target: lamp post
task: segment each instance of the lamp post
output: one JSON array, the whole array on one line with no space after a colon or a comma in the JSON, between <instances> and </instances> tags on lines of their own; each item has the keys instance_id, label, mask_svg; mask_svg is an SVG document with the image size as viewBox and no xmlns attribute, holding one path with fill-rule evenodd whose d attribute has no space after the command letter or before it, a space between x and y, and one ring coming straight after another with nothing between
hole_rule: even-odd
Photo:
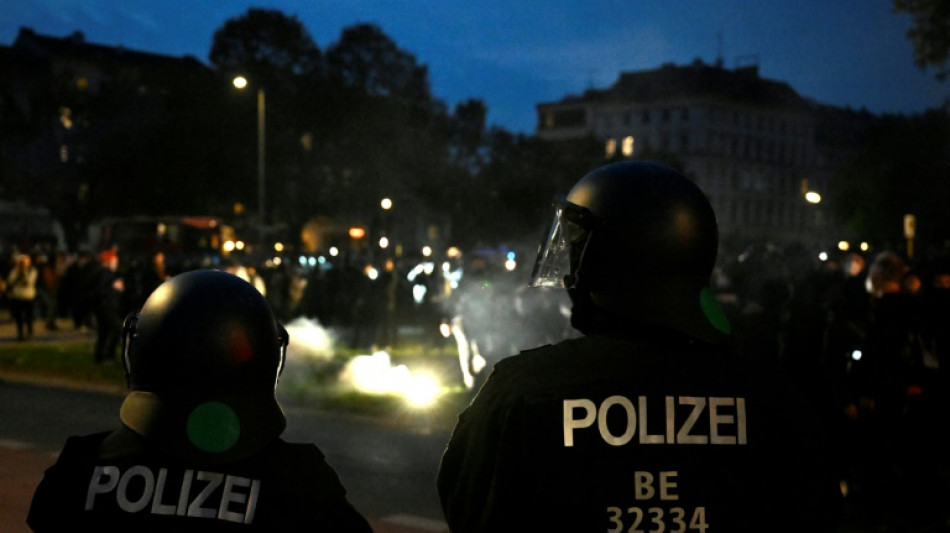
<instances>
[{"instance_id":1,"label":"lamp post","mask_svg":"<svg viewBox=\"0 0 950 533\"><path fill-rule=\"evenodd\" d=\"M265 162L265 148L266 144L265 131L266 96L263 87L259 87L257 91L257 157L258 205L259 227L259 237L262 250L265 246L265 177L266 173ZM238 76L233 79L233 84L237 89L241 90L247 87L248 81L244 76Z\"/></svg>"}]
</instances>

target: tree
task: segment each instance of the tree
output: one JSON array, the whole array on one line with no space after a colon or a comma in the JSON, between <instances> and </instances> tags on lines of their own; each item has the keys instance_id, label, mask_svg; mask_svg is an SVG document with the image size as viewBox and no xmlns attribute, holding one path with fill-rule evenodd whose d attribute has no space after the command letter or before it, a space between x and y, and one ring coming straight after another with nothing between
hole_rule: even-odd
<instances>
[{"instance_id":1,"label":"tree","mask_svg":"<svg viewBox=\"0 0 950 533\"><path fill-rule=\"evenodd\" d=\"M244 15L227 20L223 26L215 32L209 55L210 62L223 72L244 71L273 78L281 72L303 77L318 75L322 72L322 54L309 33L298 19L276 10L251 8Z\"/></svg>"},{"instance_id":2,"label":"tree","mask_svg":"<svg viewBox=\"0 0 950 533\"><path fill-rule=\"evenodd\" d=\"M327 49L327 60L331 76L340 81L344 86L359 90L370 96L385 96L402 98L418 102L429 102L431 98L427 67L418 64L414 55L399 48L393 40L374 24L360 24L344 29L339 41Z\"/></svg>"},{"instance_id":3,"label":"tree","mask_svg":"<svg viewBox=\"0 0 950 533\"><path fill-rule=\"evenodd\" d=\"M272 9L250 8L245 14L228 20L215 32L208 58L218 71L221 85L228 84L233 75L240 74L248 78L250 91L240 93L231 89L234 114L245 122L235 128L235 132L221 132L232 137L235 158L245 158L256 151L252 147L256 136L254 122L257 116L254 93L261 89L265 90L266 172L266 212L273 214L279 212L273 208L280 205L281 219L272 222L295 224L306 217L307 203L299 201L307 166L313 162L313 132L316 124L323 124L325 112L321 104L326 101L325 65L323 55L311 35L297 18ZM231 201L253 205L256 192L255 164L252 158L242 167L246 170L228 191Z\"/></svg>"},{"instance_id":4,"label":"tree","mask_svg":"<svg viewBox=\"0 0 950 533\"><path fill-rule=\"evenodd\" d=\"M950 67L947 62L950 58L950 0L894 0L895 11L908 14L913 18L913 25L907 34L915 49L915 63L922 68L935 67L937 80L945 80L950 74Z\"/></svg>"},{"instance_id":5,"label":"tree","mask_svg":"<svg viewBox=\"0 0 950 533\"><path fill-rule=\"evenodd\" d=\"M478 172L486 162L487 154L486 130L487 108L483 101L478 99L469 99L456 105L452 116L449 122L449 129L450 147L452 164L473 174Z\"/></svg>"},{"instance_id":6,"label":"tree","mask_svg":"<svg viewBox=\"0 0 950 533\"><path fill-rule=\"evenodd\" d=\"M830 203L837 207L836 219L853 234L877 242L884 247L897 248L903 240L903 218L905 214L914 214L918 220L917 235L922 249L939 246L950 240L950 213L946 208L946 198L950 197L950 185L945 178L950 170L950 125L941 111L931 111L924 114L910 117L888 115L880 118L869 131L863 147L855 160L841 169L835 176L836 185Z\"/></svg>"}]
</instances>

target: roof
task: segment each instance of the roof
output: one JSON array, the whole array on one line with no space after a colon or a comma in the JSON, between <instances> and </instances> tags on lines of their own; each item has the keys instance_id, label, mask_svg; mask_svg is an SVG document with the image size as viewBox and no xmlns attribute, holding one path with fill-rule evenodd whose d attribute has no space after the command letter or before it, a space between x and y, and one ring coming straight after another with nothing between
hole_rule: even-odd
<instances>
[{"instance_id":1,"label":"roof","mask_svg":"<svg viewBox=\"0 0 950 533\"><path fill-rule=\"evenodd\" d=\"M809 102L786 83L759 77L757 66L745 66L730 70L718 65L708 65L698 60L689 65L679 66L667 64L657 69L622 73L612 86L603 90L590 90L579 96L570 96L557 103L588 102L592 101L609 102L649 102L674 100L680 98L696 99L702 97L710 99L756 106L801 107L810 106Z\"/></svg>"},{"instance_id":2,"label":"roof","mask_svg":"<svg viewBox=\"0 0 950 533\"><path fill-rule=\"evenodd\" d=\"M131 50L120 46L106 46L86 42L83 33L78 31L64 38L41 35L30 28L21 27L17 37L12 46L12 50L27 53L36 57L47 59L62 57L68 57L74 60L86 60L97 63L110 62L155 67L167 66L180 68L184 66L203 69L208 68L194 57L189 55L178 57Z\"/></svg>"}]
</instances>

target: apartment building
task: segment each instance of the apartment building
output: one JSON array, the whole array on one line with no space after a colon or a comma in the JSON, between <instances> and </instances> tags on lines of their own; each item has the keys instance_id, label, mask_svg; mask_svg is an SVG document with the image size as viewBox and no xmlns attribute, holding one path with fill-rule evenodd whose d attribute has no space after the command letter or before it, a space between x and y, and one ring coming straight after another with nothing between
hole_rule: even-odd
<instances>
[{"instance_id":1,"label":"apartment building","mask_svg":"<svg viewBox=\"0 0 950 533\"><path fill-rule=\"evenodd\" d=\"M592 136L603 142L606 158L642 158L661 157L678 161L686 172L708 195L718 214L723 245L738 250L752 243L800 244L812 249L828 248L837 238L826 213L828 206L820 197L827 190L829 179L847 147L835 142L834 158L819 143L818 131L829 131L822 121L843 116L819 112L826 107L802 97L786 83L762 78L753 63L728 70L720 62L710 65L698 60L686 66L667 64L653 70L623 72L612 86L537 105L538 123L536 133L542 139L562 141Z\"/></svg>"}]
</instances>

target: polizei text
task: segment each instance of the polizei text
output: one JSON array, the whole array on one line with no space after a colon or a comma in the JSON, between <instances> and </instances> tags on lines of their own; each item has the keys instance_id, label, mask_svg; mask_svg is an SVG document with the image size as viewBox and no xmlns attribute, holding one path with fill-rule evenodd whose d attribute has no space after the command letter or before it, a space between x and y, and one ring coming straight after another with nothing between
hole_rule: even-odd
<instances>
[{"instance_id":1,"label":"polizei text","mask_svg":"<svg viewBox=\"0 0 950 533\"><path fill-rule=\"evenodd\" d=\"M583 398L563 400L563 446L571 447L575 446L575 431L592 431L595 424L602 440L611 446L621 446L633 442L641 444L684 444L747 445L746 403L743 397L664 396L662 402L649 404L646 395L632 399L625 396L615 395L606 398L598 405L592 400ZM608 412L613 409L626 416L626 423L621 434L612 433L607 422ZM648 409L663 409L665 424L661 427L648 427ZM698 432L697 422L705 418L708 423L700 426L707 429Z\"/></svg>"},{"instance_id":2,"label":"polizei text","mask_svg":"<svg viewBox=\"0 0 950 533\"><path fill-rule=\"evenodd\" d=\"M96 466L90 479L85 502L85 510L94 510L99 503L113 499L120 509L129 513L146 512L157 515L171 515L217 519L246 524L253 522L261 484L260 480L214 472L186 470L170 479L168 468L158 468L156 473L147 466L135 465L122 472L117 466Z\"/></svg>"}]
</instances>

